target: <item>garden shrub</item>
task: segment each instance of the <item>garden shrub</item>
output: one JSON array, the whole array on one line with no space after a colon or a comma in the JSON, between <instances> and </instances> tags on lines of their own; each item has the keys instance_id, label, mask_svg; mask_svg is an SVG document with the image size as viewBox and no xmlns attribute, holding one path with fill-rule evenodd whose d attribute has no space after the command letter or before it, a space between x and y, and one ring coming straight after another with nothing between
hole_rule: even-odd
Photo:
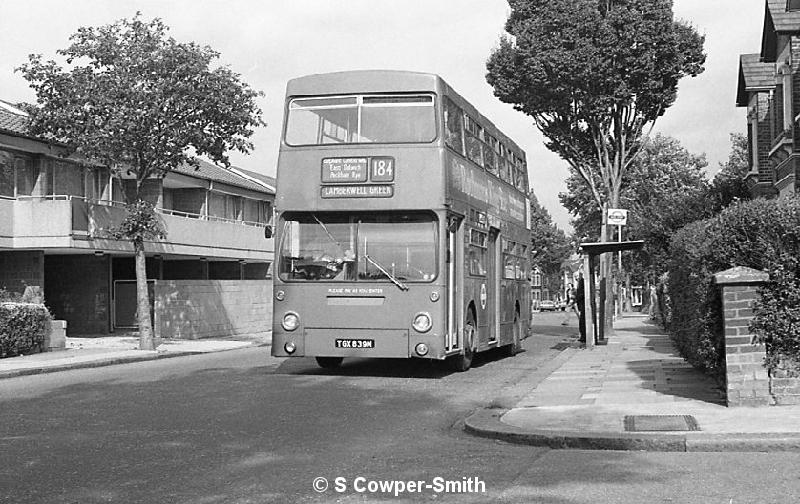
<instances>
[{"instance_id":1,"label":"garden shrub","mask_svg":"<svg viewBox=\"0 0 800 504\"><path fill-rule=\"evenodd\" d=\"M798 274L796 262L792 266L791 259L800 256L800 198L786 198L774 200L762 199L738 203L726 208L716 217L690 224L679 231L672 238L670 250L671 256L667 266L669 278L668 291L670 306L667 327L681 354L694 366L720 379L724 377L724 331L719 289L713 284L713 274L737 266L744 266L769 272L774 279L762 289L765 297L755 307L757 311L754 327L759 337L768 341L768 352L787 352L797 348L798 334L797 326L776 323L796 310L797 304L787 306L781 303L793 299L790 285L796 285Z\"/></svg>"},{"instance_id":2,"label":"garden shrub","mask_svg":"<svg viewBox=\"0 0 800 504\"><path fill-rule=\"evenodd\" d=\"M750 328L756 335L758 341L765 344L767 349L766 366L772 371L778 368L784 368L796 376L800 370L800 310L800 257L784 254L769 270L770 278L767 284L760 289L760 295L754 304L755 315Z\"/></svg>"},{"instance_id":3,"label":"garden shrub","mask_svg":"<svg viewBox=\"0 0 800 504\"><path fill-rule=\"evenodd\" d=\"M51 315L43 304L4 302L0 304L0 358L13 356L41 351L44 345L45 337L50 326Z\"/></svg>"}]
</instances>

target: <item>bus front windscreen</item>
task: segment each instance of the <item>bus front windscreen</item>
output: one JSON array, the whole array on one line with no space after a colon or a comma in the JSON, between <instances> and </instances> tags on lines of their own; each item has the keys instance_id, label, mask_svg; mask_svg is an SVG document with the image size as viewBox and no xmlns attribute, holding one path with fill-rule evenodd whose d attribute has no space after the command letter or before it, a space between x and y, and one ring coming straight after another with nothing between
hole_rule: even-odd
<instances>
[{"instance_id":1,"label":"bus front windscreen","mask_svg":"<svg viewBox=\"0 0 800 504\"><path fill-rule=\"evenodd\" d=\"M369 143L431 143L436 137L436 118L433 95L360 95L353 96L295 98L289 102L285 138L287 144L295 146L302 145Z\"/></svg>"},{"instance_id":2,"label":"bus front windscreen","mask_svg":"<svg viewBox=\"0 0 800 504\"><path fill-rule=\"evenodd\" d=\"M348 282L391 281L403 287L406 282L429 282L434 280L437 272L436 261L437 226L435 215L425 213L351 214L320 212L286 214L282 220L282 233L279 251L278 265L280 278L285 281L321 281Z\"/></svg>"}]
</instances>

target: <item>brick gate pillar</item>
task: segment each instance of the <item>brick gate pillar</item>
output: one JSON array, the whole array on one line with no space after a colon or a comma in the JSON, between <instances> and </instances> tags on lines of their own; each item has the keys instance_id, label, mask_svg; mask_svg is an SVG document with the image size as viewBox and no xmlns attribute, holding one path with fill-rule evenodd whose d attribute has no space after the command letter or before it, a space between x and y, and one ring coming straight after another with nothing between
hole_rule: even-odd
<instances>
[{"instance_id":1,"label":"brick gate pillar","mask_svg":"<svg viewBox=\"0 0 800 504\"><path fill-rule=\"evenodd\" d=\"M765 345L754 343L754 336L748 327L753 317L752 303L757 297L757 288L767 282L769 277L768 273L745 267L736 267L713 275L715 282L720 287L723 313L726 372L727 406L766 406L774 403L770 390L769 374L763 364L766 356Z\"/></svg>"}]
</instances>

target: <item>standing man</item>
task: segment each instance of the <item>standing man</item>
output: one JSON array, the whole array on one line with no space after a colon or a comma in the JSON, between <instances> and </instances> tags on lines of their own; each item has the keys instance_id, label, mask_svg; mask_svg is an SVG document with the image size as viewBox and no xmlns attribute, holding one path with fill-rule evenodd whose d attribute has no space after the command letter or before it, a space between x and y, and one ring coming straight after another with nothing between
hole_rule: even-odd
<instances>
[{"instance_id":1,"label":"standing man","mask_svg":"<svg viewBox=\"0 0 800 504\"><path fill-rule=\"evenodd\" d=\"M582 344L586 342L585 315L585 305L584 307L585 292L583 274L579 273L575 295L575 301L574 301L577 311L579 319L579 326L580 336L579 340Z\"/></svg>"},{"instance_id":2,"label":"standing man","mask_svg":"<svg viewBox=\"0 0 800 504\"><path fill-rule=\"evenodd\" d=\"M649 301L648 314L650 319L655 319L656 312L657 308L658 299L657 295L656 286L651 282L649 289Z\"/></svg>"},{"instance_id":3,"label":"standing man","mask_svg":"<svg viewBox=\"0 0 800 504\"><path fill-rule=\"evenodd\" d=\"M575 297L572 285L569 285L566 290L565 295L566 306L565 309L564 318L560 324L564 326L568 325L570 314L574 308Z\"/></svg>"}]
</instances>

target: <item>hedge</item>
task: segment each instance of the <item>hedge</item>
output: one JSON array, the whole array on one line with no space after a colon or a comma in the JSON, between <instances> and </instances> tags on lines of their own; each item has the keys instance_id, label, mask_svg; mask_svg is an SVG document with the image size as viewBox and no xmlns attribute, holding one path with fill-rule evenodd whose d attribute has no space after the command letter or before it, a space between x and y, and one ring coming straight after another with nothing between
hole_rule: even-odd
<instances>
[{"instance_id":1,"label":"hedge","mask_svg":"<svg viewBox=\"0 0 800 504\"><path fill-rule=\"evenodd\" d=\"M724 377L724 332L719 289L713 283L713 274L738 265L769 272L771 280L762 290L762 300L753 305L756 313L753 329L761 340L767 342L768 360L769 366L785 357L800 357L800 337L798 305L789 301L796 300L799 274L797 259L800 255L800 199L795 197L773 200L762 199L738 203L726 208L716 217L690 224L673 235L670 247L671 256L667 265L668 275L667 291L670 304L666 325L681 354L694 366L720 379Z\"/></svg>"},{"instance_id":2,"label":"hedge","mask_svg":"<svg viewBox=\"0 0 800 504\"><path fill-rule=\"evenodd\" d=\"M0 304L0 358L14 356L41 351L43 348L46 334L50 326L51 315L44 305L40 304L6 302Z\"/></svg>"}]
</instances>

